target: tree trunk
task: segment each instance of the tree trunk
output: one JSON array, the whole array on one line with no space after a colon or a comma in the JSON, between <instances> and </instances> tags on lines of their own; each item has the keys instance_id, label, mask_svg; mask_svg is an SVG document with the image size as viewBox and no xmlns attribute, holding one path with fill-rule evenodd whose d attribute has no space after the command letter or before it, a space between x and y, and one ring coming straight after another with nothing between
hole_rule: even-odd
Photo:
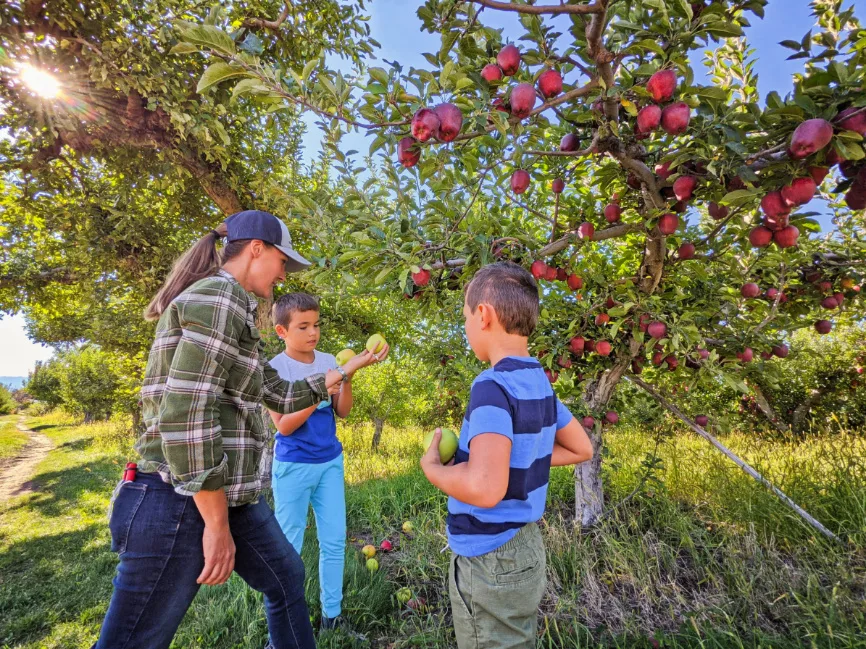
<instances>
[{"instance_id":1,"label":"tree trunk","mask_svg":"<svg viewBox=\"0 0 866 649\"><path fill-rule=\"evenodd\" d=\"M760 388L756 383L749 383L755 395L758 408L761 412L776 429L781 432L787 432L786 426L782 423Z\"/></svg>"},{"instance_id":2,"label":"tree trunk","mask_svg":"<svg viewBox=\"0 0 866 649\"><path fill-rule=\"evenodd\" d=\"M131 412L132 425L131 428L132 435L136 440L144 430L142 419L142 411L140 407L134 406Z\"/></svg>"},{"instance_id":3,"label":"tree trunk","mask_svg":"<svg viewBox=\"0 0 866 649\"><path fill-rule=\"evenodd\" d=\"M593 430L587 431L591 441L594 455L591 460L581 463L575 467L575 488L576 506L575 517L580 523L581 527L587 528L595 524L603 510L603 491L601 477L601 448L602 444L601 433L602 421L597 421Z\"/></svg>"},{"instance_id":4,"label":"tree trunk","mask_svg":"<svg viewBox=\"0 0 866 649\"><path fill-rule=\"evenodd\" d=\"M792 429L795 434L800 434L805 427L806 420L811 410L812 406L819 402L826 392L826 388L820 388L809 391L811 392L804 401L796 407L792 415Z\"/></svg>"},{"instance_id":5,"label":"tree trunk","mask_svg":"<svg viewBox=\"0 0 866 649\"><path fill-rule=\"evenodd\" d=\"M373 417L374 427L374 433L372 441L372 449L375 453L378 449L385 420L382 418L377 417Z\"/></svg>"},{"instance_id":6,"label":"tree trunk","mask_svg":"<svg viewBox=\"0 0 866 649\"><path fill-rule=\"evenodd\" d=\"M274 329L274 324L271 315L271 311L273 304L273 299L259 299L259 305L256 314L256 326L261 334L271 333Z\"/></svg>"},{"instance_id":7,"label":"tree trunk","mask_svg":"<svg viewBox=\"0 0 866 649\"><path fill-rule=\"evenodd\" d=\"M602 460L601 453L603 447L602 440L602 418L597 416L598 420L593 430L587 431L593 446L593 459L578 465L575 469L575 485L576 507L575 517L584 528L594 525L603 511L604 500L601 473ZM584 401L591 412L597 413L607 405L617 385L633 359L639 352L640 342L630 337L628 350L619 358L614 366L605 372L596 380L591 382L584 395Z\"/></svg>"}]
</instances>

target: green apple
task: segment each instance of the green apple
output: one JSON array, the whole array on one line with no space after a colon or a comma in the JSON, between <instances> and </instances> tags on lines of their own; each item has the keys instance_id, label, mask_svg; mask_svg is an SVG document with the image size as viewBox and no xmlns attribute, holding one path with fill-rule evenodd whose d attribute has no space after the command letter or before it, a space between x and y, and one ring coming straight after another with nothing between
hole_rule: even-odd
<instances>
[{"instance_id":1,"label":"green apple","mask_svg":"<svg viewBox=\"0 0 866 649\"><path fill-rule=\"evenodd\" d=\"M414 527L411 521L405 521L402 526L402 531L405 533L409 533L413 532L414 528Z\"/></svg>"},{"instance_id":2,"label":"green apple","mask_svg":"<svg viewBox=\"0 0 866 649\"><path fill-rule=\"evenodd\" d=\"M338 353L335 357L336 362L339 367L343 365L356 355L354 351L347 348Z\"/></svg>"},{"instance_id":3,"label":"green apple","mask_svg":"<svg viewBox=\"0 0 866 649\"><path fill-rule=\"evenodd\" d=\"M458 447L458 438L454 431L447 428L442 428L442 436L439 445L440 460L444 464L451 460L454 456ZM423 443L423 447L426 453L432 442L435 431L430 431L424 438Z\"/></svg>"},{"instance_id":4,"label":"green apple","mask_svg":"<svg viewBox=\"0 0 866 649\"><path fill-rule=\"evenodd\" d=\"M397 599L400 604L404 604L408 602L412 598L412 594L411 590L407 587L403 587L398 590L396 594Z\"/></svg>"},{"instance_id":5,"label":"green apple","mask_svg":"<svg viewBox=\"0 0 866 649\"><path fill-rule=\"evenodd\" d=\"M369 558L366 562L367 569L371 572L376 572L379 567L378 561L374 558Z\"/></svg>"},{"instance_id":6,"label":"green apple","mask_svg":"<svg viewBox=\"0 0 866 649\"><path fill-rule=\"evenodd\" d=\"M371 353L375 354L382 350L386 342L384 338L380 333L378 333L371 335L366 344L366 349Z\"/></svg>"}]
</instances>

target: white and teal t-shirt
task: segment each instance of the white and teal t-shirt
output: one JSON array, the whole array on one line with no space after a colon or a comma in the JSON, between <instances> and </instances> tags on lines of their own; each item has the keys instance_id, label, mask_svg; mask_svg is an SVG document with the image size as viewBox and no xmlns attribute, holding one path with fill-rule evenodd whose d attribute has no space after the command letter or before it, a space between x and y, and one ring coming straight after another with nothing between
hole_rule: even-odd
<instances>
[{"instance_id":1,"label":"white and teal t-shirt","mask_svg":"<svg viewBox=\"0 0 866 649\"><path fill-rule=\"evenodd\" d=\"M329 462L339 456L343 447L337 438L335 415L331 399L319 403L317 410L312 413L305 423L290 435L276 434L275 457L278 461L314 464ZM315 350L313 363L304 363L291 358L282 352L270 360L270 364L286 381L295 381L302 380L311 375L326 372L338 366L333 355Z\"/></svg>"}]
</instances>

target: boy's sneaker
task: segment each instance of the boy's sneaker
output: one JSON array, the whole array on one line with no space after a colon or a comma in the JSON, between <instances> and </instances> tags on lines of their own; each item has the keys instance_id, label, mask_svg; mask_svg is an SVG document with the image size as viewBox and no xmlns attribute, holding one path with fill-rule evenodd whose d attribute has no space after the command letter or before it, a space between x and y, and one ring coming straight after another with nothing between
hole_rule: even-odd
<instances>
[{"instance_id":1,"label":"boy's sneaker","mask_svg":"<svg viewBox=\"0 0 866 649\"><path fill-rule=\"evenodd\" d=\"M366 636L354 630L346 618L342 615L333 618L322 617L320 631L331 631L338 630L357 641L366 642Z\"/></svg>"}]
</instances>

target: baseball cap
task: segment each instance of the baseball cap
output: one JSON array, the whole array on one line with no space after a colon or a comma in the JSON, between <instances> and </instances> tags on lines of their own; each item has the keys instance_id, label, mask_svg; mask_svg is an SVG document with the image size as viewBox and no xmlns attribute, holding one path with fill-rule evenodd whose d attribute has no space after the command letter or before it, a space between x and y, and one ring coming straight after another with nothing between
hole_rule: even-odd
<instances>
[{"instance_id":1,"label":"baseball cap","mask_svg":"<svg viewBox=\"0 0 866 649\"><path fill-rule=\"evenodd\" d=\"M289 258L286 267L289 272L297 272L310 266L311 262L300 255L293 249L291 237L287 227L280 219L270 213L258 210L245 210L229 216L225 221L227 229L227 242L239 240L258 239L273 245Z\"/></svg>"}]
</instances>

